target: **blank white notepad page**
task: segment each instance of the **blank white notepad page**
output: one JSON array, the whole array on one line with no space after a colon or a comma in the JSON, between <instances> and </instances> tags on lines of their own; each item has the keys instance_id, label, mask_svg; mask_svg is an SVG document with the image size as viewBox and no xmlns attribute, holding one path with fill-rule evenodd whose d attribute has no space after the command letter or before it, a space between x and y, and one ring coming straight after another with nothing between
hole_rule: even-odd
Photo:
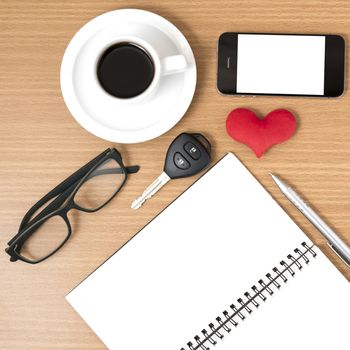
<instances>
[{"instance_id":1,"label":"blank white notepad page","mask_svg":"<svg viewBox=\"0 0 350 350\"><path fill-rule=\"evenodd\" d=\"M228 154L133 238L70 293L66 298L109 349L124 350L147 349L158 350L173 350L188 349L186 344L190 341L194 344L193 337L215 319L223 311L268 272L303 242L312 247L311 242L233 154ZM244 341L237 334L253 334L256 327L264 328L271 332L271 338L277 332L284 332L283 321L277 323L278 329L269 329L266 319L256 326L247 318L241 325L220 341L222 349L231 349L235 341ZM327 271L322 275L325 286L329 274L344 289L349 284L327 260ZM256 310L249 318L253 319L275 301L271 297L260 310ZM297 272L294 279L303 289L301 281L305 272ZM342 307L349 308L349 301L345 300ZM288 283L280 293L287 293ZM323 306L331 304L332 300L326 300ZM317 265L317 257L309 263ZM295 299L285 301L298 304ZM348 287L346 292L350 295Z\"/></svg>"}]
</instances>

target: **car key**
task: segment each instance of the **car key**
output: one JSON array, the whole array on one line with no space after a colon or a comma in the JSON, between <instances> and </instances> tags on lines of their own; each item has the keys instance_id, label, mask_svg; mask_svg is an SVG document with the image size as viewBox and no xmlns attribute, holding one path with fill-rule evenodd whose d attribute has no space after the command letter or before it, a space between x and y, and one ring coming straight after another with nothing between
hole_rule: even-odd
<instances>
[{"instance_id":1,"label":"car key","mask_svg":"<svg viewBox=\"0 0 350 350\"><path fill-rule=\"evenodd\" d=\"M133 201L131 208L136 209L140 208L145 201L152 196L170 180L180 178L192 176L198 173L209 165L211 159L210 155L211 151L211 146L208 140L201 134L196 134L182 133L174 139L167 152L163 171L159 177L149 186L145 190L140 197Z\"/></svg>"}]
</instances>

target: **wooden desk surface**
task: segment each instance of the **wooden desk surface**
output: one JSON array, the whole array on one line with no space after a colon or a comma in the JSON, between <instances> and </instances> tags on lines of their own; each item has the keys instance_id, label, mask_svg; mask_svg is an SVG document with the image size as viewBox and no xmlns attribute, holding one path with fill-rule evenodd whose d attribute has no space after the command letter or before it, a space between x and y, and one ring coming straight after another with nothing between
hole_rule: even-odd
<instances>
[{"instance_id":1,"label":"wooden desk surface","mask_svg":"<svg viewBox=\"0 0 350 350\"><path fill-rule=\"evenodd\" d=\"M296 210L280 193L272 183L268 173L272 171L285 176L324 216L346 242L350 244L350 98L348 91L338 99L265 97L253 98L221 97L216 91L216 45L218 37L223 31L338 33L350 40L350 1L297 0L289 1L272 0L172 1L114 1L102 0L38 1L1 0L0 5L0 218L1 225L0 248L0 349L102 349L103 345L63 298L68 291L133 235L159 211L193 182L194 178L171 182L138 212L129 209L130 202L160 173L167 145L181 131L202 131L213 141L215 160L228 151L235 152L244 163L306 233L329 257L344 275L350 280L350 272L327 247L325 240ZM83 24L101 13L123 7L140 8L156 12L173 22L187 37L193 49L198 65L198 85L191 107L178 125L161 137L143 144L127 145L115 145L122 153L126 164L141 164L141 173L132 176L120 196L101 212L89 215L80 212L73 221L80 224L73 237L63 250L42 264L32 266L19 262L11 264L3 251L8 240L15 234L22 216L31 205L56 184L76 169L112 144L94 137L79 126L65 107L60 91L59 72L62 55L70 39ZM234 142L226 135L224 122L229 110L239 107L250 107L263 115L276 108L286 108L297 114L300 125L297 134L288 142L273 149L261 159L257 159L246 147Z\"/></svg>"}]
</instances>

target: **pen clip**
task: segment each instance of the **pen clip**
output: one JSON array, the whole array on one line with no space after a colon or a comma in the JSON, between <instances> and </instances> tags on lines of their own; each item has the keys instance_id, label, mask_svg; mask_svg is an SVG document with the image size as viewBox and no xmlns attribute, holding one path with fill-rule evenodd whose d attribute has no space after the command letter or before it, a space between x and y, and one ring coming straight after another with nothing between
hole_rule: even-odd
<instances>
[{"instance_id":1,"label":"pen clip","mask_svg":"<svg viewBox=\"0 0 350 350\"><path fill-rule=\"evenodd\" d=\"M341 252L338 251L340 250L337 250L335 246L334 246L329 242L327 242L328 246L332 249L341 260L350 268L350 262L347 261L345 257L342 256Z\"/></svg>"}]
</instances>

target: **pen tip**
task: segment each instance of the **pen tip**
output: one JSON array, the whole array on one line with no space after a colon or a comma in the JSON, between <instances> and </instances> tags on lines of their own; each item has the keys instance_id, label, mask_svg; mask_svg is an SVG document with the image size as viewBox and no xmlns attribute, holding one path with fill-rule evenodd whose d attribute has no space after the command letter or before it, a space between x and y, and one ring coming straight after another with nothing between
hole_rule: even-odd
<instances>
[{"instance_id":1,"label":"pen tip","mask_svg":"<svg viewBox=\"0 0 350 350\"><path fill-rule=\"evenodd\" d=\"M276 185L282 190L283 193L283 188L287 187L286 186L284 183L277 175L271 174L271 176Z\"/></svg>"},{"instance_id":2,"label":"pen tip","mask_svg":"<svg viewBox=\"0 0 350 350\"><path fill-rule=\"evenodd\" d=\"M135 200L134 200L131 205L131 209L134 209L135 210L140 208L142 204L143 203L139 200L141 199L139 198Z\"/></svg>"},{"instance_id":3,"label":"pen tip","mask_svg":"<svg viewBox=\"0 0 350 350\"><path fill-rule=\"evenodd\" d=\"M277 178L278 180L277 176L272 173L269 173L273 180L276 182Z\"/></svg>"},{"instance_id":4,"label":"pen tip","mask_svg":"<svg viewBox=\"0 0 350 350\"><path fill-rule=\"evenodd\" d=\"M282 183L282 182L277 175L275 175L272 173L270 173L271 176L274 182L280 187Z\"/></svg>"}]
</instances>

